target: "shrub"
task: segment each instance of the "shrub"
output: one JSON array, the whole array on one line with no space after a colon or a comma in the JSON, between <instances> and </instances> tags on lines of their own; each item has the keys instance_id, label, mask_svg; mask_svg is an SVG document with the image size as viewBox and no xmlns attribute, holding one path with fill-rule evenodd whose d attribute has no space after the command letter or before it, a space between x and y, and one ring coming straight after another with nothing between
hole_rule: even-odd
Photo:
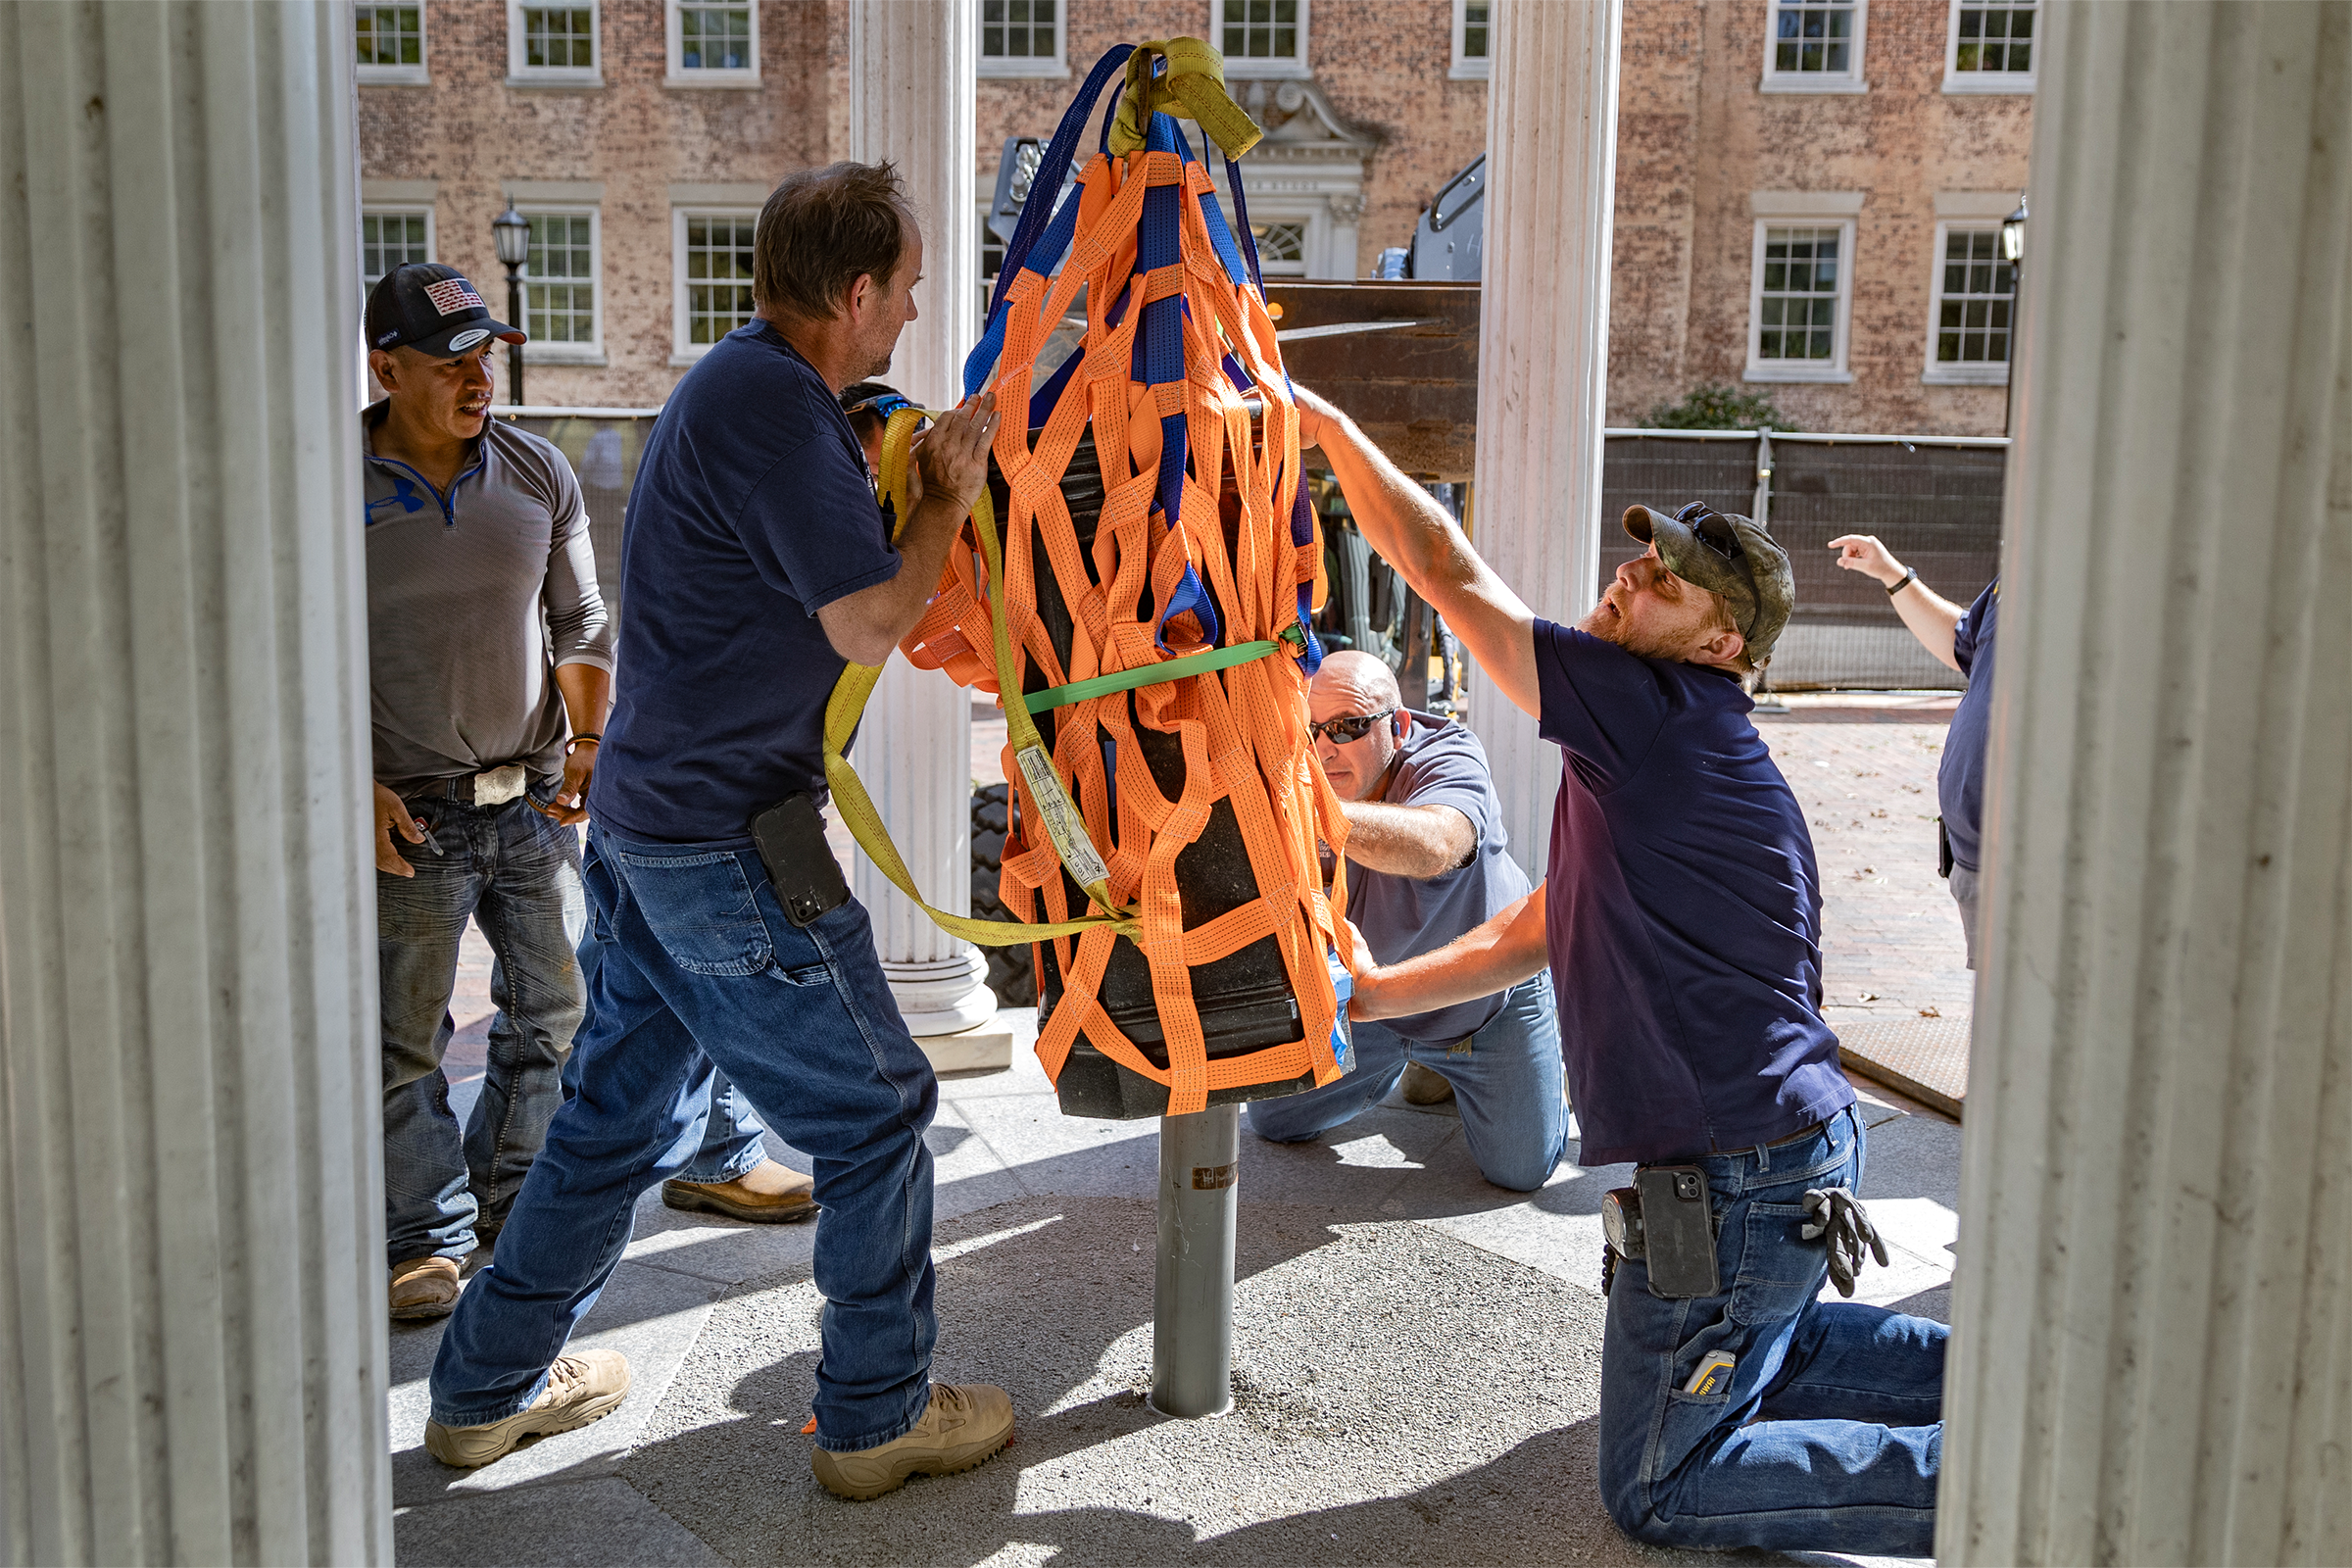
<instances>
[{"instance_id":1,"label":"shrub","mask_svg":"<svg viewBox=\"0 0 2352 1568\"><path fill-rule=\"evenodd\" d=\"M1657 405L1648 419L1651 428L1690 429L1755 429L1768 427L1776 431L1793 431L1802 429L1779 410L1767 393L1743 393L1731 386L1703 385L1688 393L1679 403Z\"/></svg>"}]
</instances>

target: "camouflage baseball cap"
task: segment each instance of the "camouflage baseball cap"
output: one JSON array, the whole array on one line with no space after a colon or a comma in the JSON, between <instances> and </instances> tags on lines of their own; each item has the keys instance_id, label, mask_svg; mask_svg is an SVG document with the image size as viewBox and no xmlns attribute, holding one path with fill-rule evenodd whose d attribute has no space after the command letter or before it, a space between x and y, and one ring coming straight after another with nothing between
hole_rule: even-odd
<instances>
[{"instance_id":1,"label":"camouflage baseball cap","mask_svg":"<svg viewBox=\"0 0 2352 1568\"><path fill-rule=\"evenodd\" d=\"M1763 527L1744 515L1720 514L1700 503L1691 503L1671 515L1640 505L1629 507L1623 517L1624 528L1634 539L1655 546L1661 563L1678 577L1722 596L1744 641L1746 656L1758 669L1765 665L1792 609L1794 593L1789 559Z\"/></svg>"}]
</instances>

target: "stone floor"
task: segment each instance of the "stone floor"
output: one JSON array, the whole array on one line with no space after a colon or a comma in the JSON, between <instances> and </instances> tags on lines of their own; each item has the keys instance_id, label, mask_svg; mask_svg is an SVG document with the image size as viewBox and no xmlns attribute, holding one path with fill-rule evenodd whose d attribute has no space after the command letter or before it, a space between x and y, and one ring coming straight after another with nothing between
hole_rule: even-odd
<instances>
[{"instance_id":1,"label":"stone floor","mask_svg":"<svg viewBox=\"0 0 2352 1568\"><path fill-rule=\"evenodd\" d=\"M1149 1379L1156 1124L1065 1119L1026 1046L1034 1014L1006 1013L1024 1041L1009 1071L946 1078L930 1144L937 1159L940 1375L1001 1382L1014 1394L1021 1436L990 1465L859 1506L836 1502L809 1477L801 1428L810 1396L818 1301L808 1273L811 1227L755 1228L668 1211L649 1193L627 1256L584 1325L585 1342L623 1348L636 1370L633 1396L615 1415L467 1475L438 1466L419 1447L436 1325L393 1329L392 1432L398 1559L407 1564L1715 1562L1639 1547L1608 1524L1593 1488L1600 1196L1630 1169L1565 1167L1538 1194L1511 1195L1481 1180L1450 1112L1386 1104L1315 1145L1242 1144L1235 1412L1214 1422L1165 1422L1140 1400ZM1788 716L1759 718L1812 823L1825 880L1825 959L1833 1017L1965 1015L1969 994L1956 921L1934 870L1934 770L1950 699L1794 698ZM1865 1273L1861 1298L1945 1319L1957 1218L1960 1129L1946 1117L1864 1083L1871 1153L1863 1194L1892 1246L1893 1266ZM487 1018L488 952L468 937L450 1067L459 1103L474 1096Z\"/></svg>"}]
</instances>

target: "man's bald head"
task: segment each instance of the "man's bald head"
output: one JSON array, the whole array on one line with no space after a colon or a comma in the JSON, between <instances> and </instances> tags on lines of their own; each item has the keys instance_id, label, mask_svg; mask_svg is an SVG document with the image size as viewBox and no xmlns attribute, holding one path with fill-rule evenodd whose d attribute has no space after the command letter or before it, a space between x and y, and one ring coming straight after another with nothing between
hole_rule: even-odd
<instances>
[{"instance_id":1,"label":"man's bald head","mask_svg":"<svg viewBox=\"0 0 2352 1568\"><path fill-rule=\"evenodd\" d=\"M1334 789L1343 800L1365 800L1378 788L1393 760L1408 720L1403 713L1399 687L1385 661L1355 650L1328 655L1309 685L1310 716L1315 722L1384 713L1392 715L1352 741L1341 742L1326 734L1316 740L1316 753Z\"/></svg>"}]
</instances>

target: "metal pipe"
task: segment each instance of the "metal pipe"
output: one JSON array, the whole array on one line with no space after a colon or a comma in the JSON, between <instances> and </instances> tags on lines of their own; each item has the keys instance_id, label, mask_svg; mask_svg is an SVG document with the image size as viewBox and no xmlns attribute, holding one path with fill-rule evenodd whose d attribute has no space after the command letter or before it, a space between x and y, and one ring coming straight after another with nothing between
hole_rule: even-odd
<instances>
[{"instance_id":1,"label":"metal pipe","mask_svg":"<svg viewBox=\"0 0 2352 1568\"><path fill-rule=\"evenodd\" d=\"M1162 1117L1159 1139L1158 1240L1155 1265L1152 1408L1166 1415L1187 1418L1220 1415L1232 1408L1231 1367L1239 1105L1223 1103L1191 1115Z\"/></svg>"}]
</instances>

